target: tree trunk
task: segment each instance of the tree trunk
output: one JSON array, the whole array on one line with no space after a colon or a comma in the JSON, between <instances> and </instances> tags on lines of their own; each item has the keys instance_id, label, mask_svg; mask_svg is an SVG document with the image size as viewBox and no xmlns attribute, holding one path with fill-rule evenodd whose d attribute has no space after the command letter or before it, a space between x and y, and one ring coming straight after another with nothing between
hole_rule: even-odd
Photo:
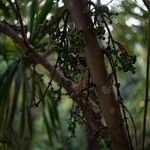
<instances>
[{"instance_id":1,"label":"tree trunk","mask_svg":"<svg viewBox=\"0 0 150 150\"><path fill-rule=\"evenodd\" d=\"M86 128L87 144L87 150L98 150L100 149L99 146L97 131L98 131L99 127L103 127L103 126L100 121L101 120L96 117L101 115L99 114L95 114L97 113L92 112L91 108L95 108L93 107L90 108L89 105L86 109L85 115L86 117ZM96 116L94 115L98 115Z\"/></svg>"},{"instance_id":2,"label":"tree trunk","mask_svg":"<svg viewBox=\"0 0 150 150\"><path fill-rule=\"evenodd\" d=\"M86 49L85 52L86 61L89 68L92 79L96 86L99 101L108 129L109 136L112 142L112 149L117 150L130 150L131 148L129 142L123 122L120 109L119 104L116 100L112 87L111 83L108 81L108 77L104 61L104 57L102 49L95 34L90 26L91 26L91 22L87 15L86 2L85 0L69 0L68 5L72 18L75 23L76 27L79 31L82 31Z\"/></svg>"}]
</instances>

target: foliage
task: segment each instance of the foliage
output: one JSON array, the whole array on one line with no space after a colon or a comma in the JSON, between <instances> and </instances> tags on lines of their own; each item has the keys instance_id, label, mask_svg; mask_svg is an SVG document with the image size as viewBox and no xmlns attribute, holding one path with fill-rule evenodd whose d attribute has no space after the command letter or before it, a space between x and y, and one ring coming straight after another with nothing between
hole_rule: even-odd
<instances>
[{"instance_id":1,"label":"foliage","mask_svg":"<svg viewBox=\"0 0 150 150\"><path fill-rule=\"evenodd\" d=\"M65 130L67 133L67 127L72 137L76 136L77 126L87 127L86 114L88 107L89 100L90 98L99 111L100 107L97 101L97 95L95 86L91 79L90 73L84 57L84 50L85 48L82 31L77 31L71 17L65 2L60 7L60 1L47 0L43 2L38 0L17 2L2 0L0 3L0 21L4 24L12 29L20 36L31 51L27 52L17 43L10 38L4 35L0 35L0 53L1 57L0 64L0 70L2 70L0 77L0 141L2 141L1 147L6 148L12 147L12 149L21 148L26 146L30 149L36 145L35 139L37 135L35 131L39 128L38 123L43 132L43 123L44 125L44 132L47 133L49 143L46 139L42 141L47 143L51 148L58 149L77 149L76 144L70 144L70 138L61 131ZM111 11L107 5L102 5L89 1L88 6L88 14L92 20L92 24L89 28L89 30L94 30L97 36L103 43L104 54L108 61L107 63L110 76L114 76L114 81L112 81L116 89L117 97L121 105L127 127L128 129L126 118L126 108L123 103L123 98L120 92L120 84L118 80L118 71L127 72L135 73L135 67L136 57L131 50L126 50L126 47L121 43L125 40L132 46L129 48L133 49L135 44L132 43L142 39L138 36L135 37L134 29L130 34L130 39L123 36L124 32L118 32L114 31L124 27L127 33L132 30L124 25L126 20L122 17L129 6L132 10L136 7L138 7L135 3L126 3L122 2L121 5L125 11L119 12L119 19L117 14ZM50 60L52 63L53 69L50 74L42 65L38 64L36 59L34 58L35 54L43 56L45 60ZM100 125L99 129L95 135L102 139L100 143L103 147L109 146L111 141L103 136L106 132L105 127ZM56 76L57 70L61 70L66 83L65 87L63 81L59 82ZM64 104L66 98L69 106L64 106L70 109L67 114L63 115L61 108ZM112 34L109 27L118 17L119 23L115 25ZM144 31L145 24L141 21L141 26L136 27L140 33ZM142 10L144 15L140 18L147 17L146 11L139 7ZM65 117L65 121L69 124L64 128L64 120L60 117ZM97 113L97 118L100 122L101 117L101 113ZM137 89L140 90L142 85L138 82ZM144 46L143 42L146 38L145 36L140 44ZM72 91L75 87L77 91ZM19 126L15 123L19 121ZM25 8L26 5L30 7ZM131 15L135 15L133 12ZM41 133L41 131L36 131Z\"/></svg>"}]
</instances>

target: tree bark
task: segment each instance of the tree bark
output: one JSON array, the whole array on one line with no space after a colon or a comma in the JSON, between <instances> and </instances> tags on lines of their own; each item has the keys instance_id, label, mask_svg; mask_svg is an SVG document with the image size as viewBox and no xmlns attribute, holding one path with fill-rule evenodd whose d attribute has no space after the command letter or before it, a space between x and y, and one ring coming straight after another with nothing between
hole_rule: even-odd
<instances>
[{"instance_id":1,"label":"tree bark","mask_svg":"<svg viewBox=\"0 0 150 150\"><path fill-rule=\"evenodd\" d=\"M95 33L93 31L91 27L91 21L87 15L87 11L86 2L85 0L69 0L68 2L68 6L73 20L75 24L77 29L83 33L83 37L85 44L85 56L90 72L92 80L96 86L99 101L108 129L109 136L112 142L111 147L112 145L112 149L117 150L129 150L131 149L127 135L123 122L122 118L119 104L116 99L113 90L111 83L109 82L107 73L104 61L104 57L103 53L102 48L99 44L98 40Z\"/></svg>"}]
</instances>

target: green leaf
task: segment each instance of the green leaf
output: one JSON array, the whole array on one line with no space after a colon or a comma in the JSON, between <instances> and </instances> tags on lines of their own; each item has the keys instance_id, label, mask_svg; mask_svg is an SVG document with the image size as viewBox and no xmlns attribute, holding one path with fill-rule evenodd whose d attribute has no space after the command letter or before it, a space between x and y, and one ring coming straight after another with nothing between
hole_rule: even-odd
<instances>
[{"instance_id":1,"label":"green leaf","mask_svg":"<svg viewBox=\"0 0 150 150\"><path fill-rule=\"evenodd\" d=\"M31 38L30 38L32 42L35 37L37 35L35 33L38 25L43 23L46 18L46 17L51 10L53 5L53 0L47 0L44 5L41 9L40 13L38 14L35 20L35 21L31 35Z\"/></svg>"},{"instance_id":2,"label":"green leaf","mask_svg":"<svg viewBox=\"0 0 150 150\"><path fill-rule=\"evenodd\" d=\"M27 113L27 118L29 131L31 138L33 137L33 118L32 118L30 110L28 110Z\"/></svg>"},{"instance_id":3,"label":"green leaf","mask_svg":"<svg viewBox=\"0 0 150 150\"><path fill-rule=\"evenodd\" d=\"M10 37L6 37L5 40L5 41L2 45L2 51L3 59L8 62L15 61L13 60L20 56L21 52L20 54L21 50L20 52L20 47L14 43L14 42Z\"/></svg>"},{"instance_id":4,"label":"green leaf","mask_svg":"<svg viewBox=\"0 0 150 150\"><path fill-rule=\"evenodd\" d=\"M9 118L8 123L6 126L12 125L14 118L15 113L17 105L18 98L19 94L22 81L22 79L24 71L23 72L24 68L24 62L22 59L19 63L16 75L15 82L15 88L14 95L12 103L10 112L9 112L10 114Z\"/></svg>"},{"instance_id":5,"label":"green leaf","mask_svg":"<svg viewBox=\"0 0 150 150\"><path fill-rule=\"evenodd\" d=\"M0 80L0 99L1 97L0 102L0 119L1 117L0 125L0 129L5 126L6 126L6 125L8 118L8 112L10 104L10 95L11 85L16 71L18 66L18 62L20 61L16 61L14 62L9 66L8 67L1 77Z\"/></svg>"},{"instance_id":6,"label":"green leaf","mask_svg":"<svg viewBox=\"0 0 150 150\"><path fill-rule=\"evenodd\" d=\"M48 108L51 122L53 127L55 128L56 126L55 119L55 115L52 109L52 108L48 102Z\"/></svg>"},{"instance_id":7,"label":"green leaf","mask_svg":"<svg viewBox=\"0 0 150 150\"><path fill-rule=\"evenodd\" d=\"M40 13L39 14L36 19L35 25L39 25L39 24L43 23L43 22L46 18L46 17L51 10L53 4L53 0L47 0L42 8Z\"/></svg>"},{"instance_id":8,"label":"green leaf","mask_svg":"<svg viewBox=\"0 0 150 150\"><path fill-rule=\"evenodd\" d=\"M22 103L22 107L21 105L22 109L21 115L20 126L20 136L22 139L26 126L26 109L25 111L26 106L26 102L29 101L29 92L30 94L29 89L29 85L28 80L26 74L26 72L24 72L24 74L23 79L24 77L23 82L23 90L22 88L23 92L22 90L23 95L21 96L23 96Z\"/></svg>"},{"instance_id":9,"label":"green leaf","mask_svg":"<svg viewBox=\"0 0 150 150\"><path fill-rule=\"evenodd\" d=\"M58 122L59 125L60 123L60 121L57 108L57 103L55 99L55 97L54 99L51 95L51 100L53 111Z\"/></svg>"},{"instance_id":10,"label":"green leaf","mask_svg":"<svg viewBox=\"0 0 150 150\"><path fill-rule=\"evenodd\" d=\"M3 100L1 105L0 106L0 119L1 117L0 126L0 130L2 130L3 131L7 122L8 114L9 113L7 113L9 109L10 101L11 100L10 97L10 90L11 86L9 86L6 98L4 99L6 100Z\"/></svg>"},{"instance_id":11,"label":"green leaf","mask_svg":"<svg viewBox=\"0 0 150 150\"><path fill-rule=\"evenodd\" d=\"M48 120L44 111L43 109L43 116L44 122L47 132L49 140L51 146L53 147L52 136L52 130L49 124Z\"/></svg>"},{"instance_id":12,"label":"green leaf","mask_svg":"<svg viewBox=\"0 0 150 150\"><path fill-rule=\"evenodd\" d=\"M58 137L56 124L55 120L56 122L56 117L54 112L52 108L48 102L48 107L50 119L52 124L53 130L53 132L55 136L57 139L58 141L59 139L59 135Z\"/></svg>"},{"instance_id":13,"label":"green leaf","mask_svg":"<svg viewBox=\"0 0 150 150\"><path fill-rule=\"evenodd\" d=\"M9 17L10 15L9 9L7 5L6 7L6 4L1 1L0 2L0 10L2 10L4 14L4 16Z\"/></svg>"},{"instance_id":14,"label":"green leaf","mask_svg":"<svg viewBox=\"0 0 150 150\"><path fill-rule=\"evenodd\" d=\"M1 97L0 101L0 105L1 105L1 101L5 99L5 95L6 97L8 93L6 93L10 90L8 90L10 87L16 71L17 71L18 63L20 61L16 61L10 65L7 69L2 76L0 80L0 99Z\"/></svg>"},{"instance_id":15,"label":"green leaf","mask_svg":"<svg viewBox=\"0 0 150 150\"><path fill-rule=\"evenodd\" d=\"M33 25L36 12L37 14L38 5L38 1L36 0L32 0L32 3L30 9L30 22L29 27L30 33L32 33Z\"/></svg>"}]
</instances>

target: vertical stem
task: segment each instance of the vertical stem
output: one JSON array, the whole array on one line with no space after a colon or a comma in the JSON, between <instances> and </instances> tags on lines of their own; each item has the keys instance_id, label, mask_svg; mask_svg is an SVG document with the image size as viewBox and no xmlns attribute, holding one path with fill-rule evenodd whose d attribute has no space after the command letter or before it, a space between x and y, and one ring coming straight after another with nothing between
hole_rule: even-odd
<instances>
[{"instance_id":1,"label":"vertical stem","mask_svg":"<svg viewBox=\"0 0 150 150\"><path fill-rule=\"evenodd\" d=\"M146 123L147 119L146 121L147 115L148 103L149 97L148 99L149 93L149 77L150 63L150 17L149 15L149 18L148 31L149 29L148 34L148 43L147 56L147 60L146 75L146 80L145 95L145 102L144 109L143 124L143 130L142 145L142 150L144 150L145 137L146 127Z\"/></svg>"}]
</instances>

